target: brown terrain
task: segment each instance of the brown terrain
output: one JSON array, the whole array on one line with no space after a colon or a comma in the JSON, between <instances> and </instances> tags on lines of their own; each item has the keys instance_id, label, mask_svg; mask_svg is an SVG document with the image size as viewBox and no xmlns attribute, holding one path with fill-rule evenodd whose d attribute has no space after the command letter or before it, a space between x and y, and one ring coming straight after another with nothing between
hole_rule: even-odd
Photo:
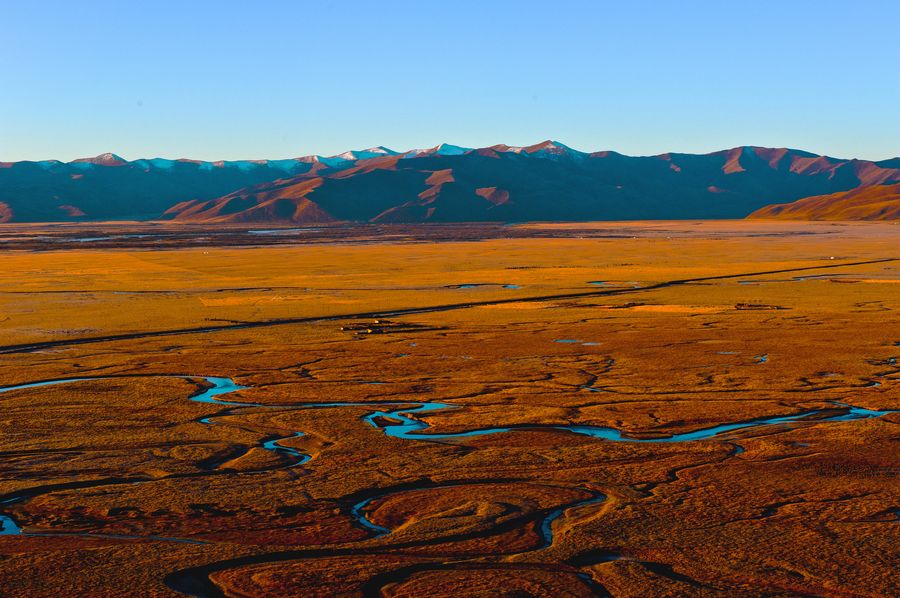
<instances>
[{"instance_id":1,"label":"brown terrain","mask_svg":"<svg viewBox=\"0 0 900 598\"><path fill-rule=\"evenodd\" d=\"M668 153L652 156L628 156L612 151L582 152L550 140L516 148L502 144L480 148L464 148L443 144L429 149L395 152L381 146L327 157L315 156L274 160L204 161L156 158L127 161L111 153L64 163L56 160L0 162L0 222L170 221L207 224L291 223L295 224L364 223L430 223L742 218L766 205L873 186L900 183L900 158L877 161L835 158L795 149L743 146L704 154Z\"/></svg>"},{"instance_id":2,"label":"brown terrain","mask_svg":"<svg viewBox=\"0 0 900 598\"><path fill-rule=\"evenodd\" d=\"M797 198L900 181L900 172L891 161L877 162L837 159L785 148L739 147L703 155L668 153L650 157L632 157L612 152L581 153L556 142L546 141L520 149L501 145L455 153L442 153L443 145L410 156L406 154L378 156L331 169L319 169L241 189L212 200L192 200L179 203L166 211L164 217L183 222L230 223L266 222L317 223L340 221L363 221L385 223L420 222L456 222L662 218L741 218L779 196Z\"/></svg>"},{"instance_id":3,"label":"brown terrain","mask_svg":"<svg viewBox=\"0 0 900 598\"><path fill-rule=\"evenodd\" d=\"M890 223L809 223L753 221L437 226L372 225L265 232L170 225L0 226L0 472L0 596L830 596L896 596L900 514L900 227Z\"/></svg>"},{"instance_id":4,"label":"brown terrain","mask_svg":"<svg viewBox=\"0 0 900 598\"><path fill-rule=\"evenodd\" d=\"M754 212L747 218L756 219L826 220L900 220L900 183L896 184L856 188L850 191L806 198L789 203L770 205Z\"/></svg>"}]
</instances>

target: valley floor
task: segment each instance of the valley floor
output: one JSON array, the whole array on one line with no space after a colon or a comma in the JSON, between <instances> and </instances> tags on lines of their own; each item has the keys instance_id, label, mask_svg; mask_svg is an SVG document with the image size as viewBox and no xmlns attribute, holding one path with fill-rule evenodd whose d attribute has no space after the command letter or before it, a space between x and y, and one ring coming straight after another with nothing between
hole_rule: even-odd
<instances>
[{"instance_id":1,"label":"valley floor","mask_svg":"<svg viewBox=\"0 0 900 598\"><path fill-rule=\"evenodd\" d=\"M720 222L328 227L311 229L205 228L146 224L0 226L0 596L523 596L888 596L900 594L895 570L900 533L900 227L889 223Z\"/></svg>"}]
</instances>

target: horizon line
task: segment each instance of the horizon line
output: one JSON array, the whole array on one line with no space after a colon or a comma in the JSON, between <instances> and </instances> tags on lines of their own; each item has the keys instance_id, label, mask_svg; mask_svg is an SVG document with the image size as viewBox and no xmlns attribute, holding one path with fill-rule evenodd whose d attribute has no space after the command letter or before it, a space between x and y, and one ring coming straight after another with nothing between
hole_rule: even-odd
<instances>
[{"instance_id":1,"label":"horizon line","mask_svg":"<svg viewBox=\"0 0 900 598\"><path fill-rule=\"evenodd\" d=\"M67 164L82 162L105 156L113 156L127 163L131 163L144 160L159 160L207 163L211 164L233 162L268 162L292 160L296 161L315 158L338 158L342 154L352 152L363 152L381 148L394 153L389 155L402 155L436 149L442 146L451 146L470 151L493 148L507 144L501 143L485 146L464 146L443 142L436 145L397 151L383 145L376 145L361 149L352 149L333 154L322 154L318 153L287 157L263 158L206 159L191 157L166 158L161 156L130 158L123 157L121 153L113 151L105 151L92 156L83 156L67 160L55 158L9 160L0 159L0 164L56 162ZM900 158L900 153L880 159L858 158L860 157L845 158L793 147L770 145L744 144L703 152L693 152L669 150L663 152L650 154L626 154L612 149L590 150L579 150L561 141L546 139L533 144L521 146L509 145L510 148L526 149L548 143L557 144L580 154L589 155L609 152L633 158L651 158L670 154L691 155L708 155L746 148L752 148L772 150L783 150L808 153L816 156L839 160L862 160L870 162L880 162Z\"/></svg>"}]
</instances>

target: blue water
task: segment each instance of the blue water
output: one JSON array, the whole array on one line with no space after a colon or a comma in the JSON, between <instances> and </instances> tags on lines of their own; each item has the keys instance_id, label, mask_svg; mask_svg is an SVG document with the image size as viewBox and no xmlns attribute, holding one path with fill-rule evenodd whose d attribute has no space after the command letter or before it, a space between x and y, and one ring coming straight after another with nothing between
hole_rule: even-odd
<instances>
[{"instance_id":1,"label":"blue water","mask_svg":"<svg viewBox=\"0 0 900 598\"><path fill-rule=\"evenodd\" d=\"M510 427L490 427L450 433L425 433L431 426L426 422L409 416L461 408L456 405L438 402L389 401L371 402L332 402L297 404L268 404L225 401L216 397L246 388L228 378L218 377L175 375L159 376L187 379L200 378L210 383L211 387L190 398L192 401L226 406L305 409L347 407L399 406L397 409L372 411L362 417L366 423L392 437L428 441L470 437L509 432L519 429L536 430L560 430L616 442L653 443L670 443L709 439L731 431L762 426L783 424L801 421L822 414L823 410L811 410L792 415L761 418L725 424L660 438L633 438L625 435L618 429L602 426L580 425L533 425ZM810 420L816 423L834 421L849 421L879 417L896 412L896 410L872 410L843 403L833 402L846 412ZM103 377L84 377L36 382L0 388L0 393L23 389L90 380L110 379ZM297 457L308 457L295 449L278 445L280 441L304 435L300 430L290 435L263 442L261 446L268 450ZM200 419L200 423L211 424L215 415Z\"/></svg>"},{"instance_id":2,"label":"blue water","mask_svg":"<svg viewBox=\"0 0 900 598\"><path fill-rule=\"evenodd\" d=\"M189 376L184 375L162 375L148 377L175 378L188 380L201 378L213 386L190 398L194 402L239 406L263 406L259 404L222 401L214 397L248 388L236 384L232 379L221 377ZM0 393L14 391L23 389L34 388L85 381L94 381L116 379L116 376L98 376L96 377L84 377L49 380L4 387L0 387Z\"/></svg>"},{"instance_id":3,"label":"blue water","mask_svg":"<svg viewBox=\"0 0 900 598\"><path fill-rule=\"evenodd\" d=\"M412 416L460 408L461 406L438 402L333 402L302 404L267 404L226 401L217 397L247 388L228 378L220 377L176 375L158 375L162 377L189 379L203 379L212 386L189 398L194 402L231 407L294 409L357 407L378 408L363 416L362 420L390 437L407 440L438 441L512 432L516 430L543 431L563 431L614 442L647 443L675 443L710 439L729 432L763 426L790 424L806 420L812 423L851 421L880 417L898 410L873 410L836 402L831 403L846 411L823 417L823 410L811 410L791 415L761 418L725 424L659 438L631 438L615 428L586 425L530 425L510 427L493 427L446 433L427 433L431 425ZM310 461L311 457L300 450L280 445L285 439L302 437L304 432L296 431L289 435L264 441L260 446L266 450L296 459L288 468ZM92 380L113 379L117 377L83 377L41 381L0 388L0 393L17 390ZM106 535L76 532L33 533L33 535L72 535L129 539L153 539L177 542L204 543L200 541L152 536ZM388 529L378 526L366 519L364 511L372 499L367 499L354 506L350 512L362 526L379 535L390 533ZM545 545L552 541L552 523L574 504L551 512L541 523L540 532ZM0 514L0 535L16 535L27 534L10 516ZM214 425L215 414L197 420L203 424ZM599 495L577 506L603 501L605 497ZM735 453L743 452L742 446ZM7 499L6 504L16 501Z\"/></svg>"},{"instance_id":4,"label":"blue water","mask_svg":"<svg viewBox=\"0 0 900 598\"><path fill-rule=\"evenodd\" d=\"M0 514L0 535L18 535L36 537L46 536L51 537L78 537L108 539L149 540L193 544L208 544L208 541L152 535L144 536L121 534L107 534L88 532L49 532L45 531L35 532L25 532L10 516ZM4 500L1 504L13 504L23 499L17 498Z\"/></svg>"},{"instance_id":5,"label":"blue water","mask_svg":"<svg viewBox=\"0 0 900 598\"><path fill-rule=\"evenodd\" d=\"M19 535L24 534L22 530L13 519L0 513L0 535Z\"/></svg>"},{"instance_id":6,"label":"blue water","mask_svg":"<svg viewBox=\"0 0 900 598\"><path fill-rule=\"evenodd\" d=\"M572 504L565 505L551 511L539 522L538 531L542 543L533 550L545 549L553 544L553 525L565 512L605 501L607 496L596 492L591 498ZM388 495L367 498L357 503L351 509L351 515L361 526L372 532L375 538L390 534L392 530L376 524L367 517L365 510L373 501L379 498L383 498Z\"/></svg>"},{"instance_id":7,"label":"blue water","mask_svg":"<svg viewBox=\"0 0 900 598\"><path fill-rule=\"evenodd\" d=\"M539 530L542 542L541 546L537 549L546 548L552 545L553 541L553 524L558 519L568 510L599 503L605 501L607 497L601 493L592 498L573 505L569 505L561 507L553 511L541 521Z\"/></svg>"},{"instance_id":8,"label":"blue water","mask_svg":"<svg viewBox=\"0 0 900 598\"><path fill-rule=\"evenodd\" d=\"M364 512L366 508L375 498L375 497L363 500L351 507L351 514L361 526L373 532L375 537L383 536L392 533L390 529L378 525L370 521Z\"/></svg>"},{"instance_id":9,"label":"blue water","mask_svg":"<svg viewBox=\"0 0 900 598\"><path fill-rule=\"evenodd\" d=\"M408 416L448 409L456 409L460 406L439 403L425 403L418 407L410 408L406 407L388 411L375 411L361 418L372 426L382 430L386 435L397 438L426 441L473 437L522 430L538 431L543 430L565 431L615 442L650 443L675 443L709 439L732 431L762 426L777 425L801 421L824 413L820 410L812 410L793 415L762 418L726 424L659 438L635 438L624 435L621 431L611 427L584 425L543 425L539 424L513 427L498 427L482 428L459 432L433 434L424 432L430 428L430 424ZM809 421L814 422L847 421L880 417L897 411L893 410L881 411L855 407L842 403L833 403L838 406L847 409L846 413L832 415ZM313 408L319 405L308 405Z\"/></svg>"},{"instance_id":10,"label":"blue water","mask_svg":"<svg viewBox=\"0 0 900 598\"><path fill-rule=\"evenodd\" d=\"M0 387L0 393L30 388L34 388L60 384L78 382L82 381L106 379L101 377L86 377L84 378L74 378L43 381L5 387Z\"/></svg>"},{"instance_id":11,"label":"blue water","mask_svg":"<svg viewBox=\"0 0 900 598\"><path fill-rule=\"evenodd\" d=\"M370 425L381 430L388 436L396 438L426 440L440 440L444 439L479 436L510 431L512 428L490 428L480 429L463 432L439 434L421 434L421 432L431 427L429 423L407 416L410 414L418 414L441 410L456 409L460 407L454 405L432 402L434 403L424 403L416 407L404 407L390 411L375 411L363 416L362 420ZM388 420L383 424L379 423L379 419Z\"/></svg>"},{"instance_id":12,"label":"blue water","mask_svg":"<svg viewBox=\"0 0 900 598\"><path fill-rule=\"evenodd\" d=\"M210 377L172 376L162 376L165 377L175 377L184 379L201 378L212 385L212 387L189 399L195 402L232 406L252 406L259 407L264 405L256 403L229 402L218 399L216 397L248 388L247 387L239 385L229 378L219 377Z\"/></svg>"},{"instance_id":13,"label":"blue water","mask_svg":"<svg viewBox=\"0 0 900 598\"><path fill-rule=\"evenodd\" d=\"M88 532L26 532L9 516L0 513L0 535L57 536L72 536L117 539L155 540L162 541L195 544L207 544L203 541L159 536L139 536L119 534L103 534ZM219 377L197 377L182 375L162 375L158 377L189 379L201 378L213 386L191 397L190 400L201 403L241 407L256 407L264 405L254 403L244 403L224 401L215 397L247 388L239 385L229 378ZM302 436L302 431L292 435L263 442L261 447L281 455L289 455L298 460L290 465L292 467L309 461L312 457L292 448L279 445L284 439ZM0 387L0 393L77 382L113 379L116 377L82 377L35 382L5 387ZM214 425L213 416L201 418L200 422L209 425ZM18 500L12 499L3 503L10 504Z\"/></svg>"},{"instance_id":14,"label":"blue water","mask_svg":"<svg viewBox=\"0 0 900 598\"><path fill-rule=\"evenodd\" d=\"M308 462L312 457L295 448L283 446L280 443L285 440L292 438L298 438L306 435L299 431L287 436L281 437L263 442L261 445L263 449L268 450L280 455L287 455L298 460L290 465L293 467Z\"/></svg>"}]
</instances>

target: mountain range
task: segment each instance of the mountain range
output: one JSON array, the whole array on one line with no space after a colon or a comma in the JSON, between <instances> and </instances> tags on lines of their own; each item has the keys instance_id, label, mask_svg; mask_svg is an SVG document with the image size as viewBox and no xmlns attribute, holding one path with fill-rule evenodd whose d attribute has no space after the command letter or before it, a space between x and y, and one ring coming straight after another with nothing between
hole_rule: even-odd
<instances>
[{"instance_id":1,"label":"mountain range","mask_svg":"<svg viewBox=\"0 0 900 598\"><path fill-rule=\"evenodd\" d=\"M843 192L900 183L900 157L879 162L833 158L793 149L746 146L705 154L669 153L638 158L610 151L583 153L551 140L525 147L497 145L480 149L443 144L430 149L396 152L381 146L329 156L310 156L293 159L207 162L187 159L171 160L159 158L128 161L112 153L70 162L48 161L0 162L0 222L111 220L163 220L218 223L428 222L722 218L785 217L785 213L816 218L817 212L783 208L766 212L766 206L817 197L820 204L848 201ZM829 210L852 218L896 218L895 199L863 203L852 211ZM859 202L858 195L850 195L849 200Z\"/></svg>"}]
</instances>

